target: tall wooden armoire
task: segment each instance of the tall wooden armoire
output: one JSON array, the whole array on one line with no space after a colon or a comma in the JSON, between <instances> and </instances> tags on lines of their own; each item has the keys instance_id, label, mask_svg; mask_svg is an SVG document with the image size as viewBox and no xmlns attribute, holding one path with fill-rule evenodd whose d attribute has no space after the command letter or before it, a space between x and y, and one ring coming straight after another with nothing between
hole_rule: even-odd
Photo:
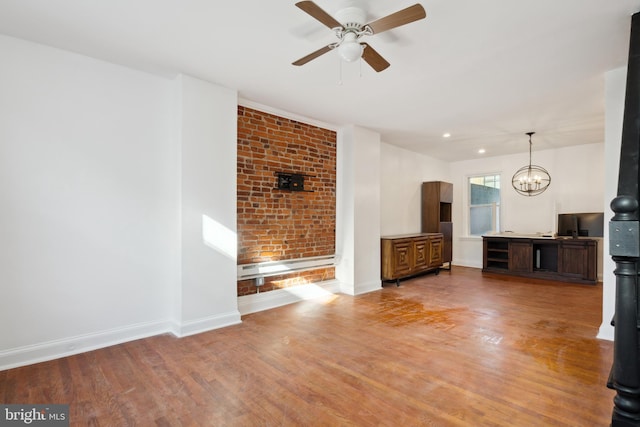
<instances>
[{"instance_id":1,"label":"tall wooden armoire","mask_svg":"<svg viewBox=\"0 0 640 427\"><path fill-rule=\"evenodd\" d=\"M443 263L447 263L449 269L451 268L452 252L452 212L453 184L441 181L431 181L422 183L421 210L421 231L424 233L442 233L444 239L443 244Z\"/></svg>"}]
</instances>

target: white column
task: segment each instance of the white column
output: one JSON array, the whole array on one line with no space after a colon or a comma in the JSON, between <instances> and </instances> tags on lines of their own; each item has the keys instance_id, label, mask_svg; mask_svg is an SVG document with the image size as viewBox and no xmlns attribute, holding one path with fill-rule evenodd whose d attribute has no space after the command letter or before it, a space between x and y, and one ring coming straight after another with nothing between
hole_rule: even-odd
<instances>
[{"instance_id":1,"label":"white column","mask_svg":"<svg viewBox=\"0 0 640 427\"><path fill-rule=\"evenodd\" d=\"M355 295L379 289L381 285L380 278L380 158L381 146L379 134L354 126L348 126L338 131L337 152L337 208L336 252L340 258L340 262L336 269L336 275L341 284L342 292Z\"/></svg>"},{"instance_id":2,"label":"white column","mask_svg":"<svg viewBox=\"0 0 640 427\"><path fill-rule=\"evenodd\" d=\"M188 335L241 322L237 305L236 274L237 233L236 219L237 95L236 91L220 87L182 74L176 81L178 106L176 127L180 144L180 180L181 284L176 296L174 333L180 336Z\"/></svg>"},{"instance_id":3,"label":"white column","mask_svg":"<svg viewBox=\"0 0 640 427\"><path fill-rule=\"evenodd\" d=\"M598 338L612 340L614 336L614 331L610 323L613 317L615 309L615 276L613 272L615 268L615 264L609 255L609 239L608 224L613 214L610 207L610 203L617 194L617 188L622 132L626 83L626 66L618 69L610 71L605 74L605 184L603 206L605 221L603 244L603 294L602 323L599 330Z\"/></svg>"}]
</instances>

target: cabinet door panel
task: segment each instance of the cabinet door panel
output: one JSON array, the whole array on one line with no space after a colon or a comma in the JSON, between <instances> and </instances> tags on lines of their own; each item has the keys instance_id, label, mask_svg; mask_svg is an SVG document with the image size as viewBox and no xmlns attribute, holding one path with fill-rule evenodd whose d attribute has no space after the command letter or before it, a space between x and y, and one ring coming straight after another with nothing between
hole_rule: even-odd
<instances>
[{"instance_id":1,"label":"cabinet door panel","mask_svg":"<svg viewBox=\"0 0 640 427\"><path fill-rule=\"evenodd\" d=\"M413 265L416 270L422 269L428 266L429 251L428 244L428 239L422 240L416 240L414 243L414 252L413 250L414 260Z\"/></svg>"},{"instance_id":2,"label":"cabinet door panel","mask_svg":"<svg viewBox=\"0 0 640 427\"><path fill-rule=\"evenodd\" d=\"M440 200L441 202L452 203L453 201L453 184L445 182L440 182Z\"/></svg>"},{"instance_id":3,"label":"cabinet door panel","mask_svg":"<svg viewBox=\"0 0 640 427\"><path fill-rule=\"evenodd\" d=\"M532 272L533 262L533 254L531 242L523 242L511 241L509 244L509 271L518 272Z\"/></svg>"},{"instance_id":4,"label":"cabinet door panel","mask_svg":"<svg viewBox=\"0 0 640 427\"><path fill-rule=\"evenodd\" d=\"M437 232L438 230L440 219L440 212L439 189L438 183L430 182L422 183L421 218L421 232L426 233Z\"/></svg>"},{"instance_id":5,"label":"cabinet door panel","mask_svg":"<svg viewBox=\"0 0 640 427\"><path fill-rule=\"evenodd\" d=\"M429 266L434 267L438 267L442 265L443 261L443 238L431 238L429 246Z\"/></svg>"},{"instance_id":6,"label":"cabinet door panel","mask_svg":"<svg viewBox=\"0 0 640 427\"><path fill-rule=\"evenodd\" d=\"M400 276L411 272L413 263L412 256L412 241L398 241L394 243L394 251L393 249L394 265L395 267L394 272L396 276Z\"/></svg>"},{"instance_id":7,"label":"cabinet door panel","mask_svg":"<svg viewBox=\"0 0 640 427\"><path fill-rule=\"evenodd\" d=\"M597 263L596 259L597 247L595 242L589 241L582 241L578 240L575 242L571 241L563 242L560 249L560 253L559 272L566 276L573 276L581 279L594 281L597 280L597 274L596 267Z\"/></svg>"},{"instance_id":8,"label":"cabinet door panel","mask_svg":"<svg viewBox=\"0 0 640 427\"><path fill-rule=\"evenodd\" d=\"M584 275L587 264L587 253L584 247L568 247L564 246L561 251L562 261L562 274L570 274L580 276Z\"/></svg>"}]
</instances>

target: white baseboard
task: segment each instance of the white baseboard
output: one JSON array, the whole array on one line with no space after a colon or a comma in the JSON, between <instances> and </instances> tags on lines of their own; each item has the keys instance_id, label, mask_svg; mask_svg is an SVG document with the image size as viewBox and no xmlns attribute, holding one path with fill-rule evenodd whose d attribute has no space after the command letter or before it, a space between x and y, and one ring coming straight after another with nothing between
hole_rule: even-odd
<instances>
[{"instance_id":1,"label":"white baseboard","mask_svg":"<svg viewBox=\"0 0 640 427\"><path fill-rule=\"evenodd\" d=\"M241 323L240 313L236 311L231 313L180 323L173 321L163 321L142 323L114 329L70 337L57 340L0 351L0 371L56 359L111 346L139 339L167 333L171 333L178 337L183 337Z\"/></svg>"},{"instance_id":2,"label":"white baseboard","mask_svg":"<svg viewBox=\"0 0 640 427\"><path fill-rule=\"evenodd\" d=\"M46 361L94 350L139 339L170 332L171 328L169 321L157 321L137 324L119 328L82 335L31 345L0 351L0 371L17 367Z\"/></svg>"},{"instance_id":3,"label":"white baseboard","mask_svg":"<svg viewBox=\"0 0 640 427\"><path fill-rule=\"evenodd\" d=\"M340 282L339 287L339 292L344 294L346 295L355 296L355 292L353 284L351 283Z\"/></svg>"},{"instance_id":4,"label":"white baseboard","mask_svg":"<svg viewBox=\"0 0 640 427\"><path fill-rule=\"evenodd\" d=\"M302 285L255 294L238 297L238 308L241 315L245 315L278 307L306 300L317 298L325 298L340 292L339 282L335 279L311 284Z\"/></svg>"},{"instance_id":5,"label":"white baseboard","mask_svg":"<svg viewBox=\"0 0 640 427\"><path fill-rule=\"evenodd\" d=\"M604 322L600 327L597 335L596 338L610 341L614 341L614 327L608 322Z\"/></svg>"},{"instance_id":6,"label":"white baseboard","mask_svg":"<svg viewBox=\"0 0 640 427\"><path fill-rule=\"evenodd\" d=\"M305 285L238 298L239 310L221 315L214 316L183 322L172 320L142 323L88 334L81 335L0 351L0 371L56 359L149 337L166 333L171 333L178 337L184 337L241 323L241 315L264 310L292 303L319 297L327 297L340 292L340 286L338 280L332 280L313 284Z\"/></svg>"},{"instance_id":7,"label":"white baseboard","mask_svg":"<svg viewBox=\"0 0 640 427\"><path fill-rule=\"evenodd\" d=\"M453 267L457 266L475 268L481 269L483 268L481 259L479 262L476 260L456 260L452 262Z\"/></svg>"},{"instance_id":8,"label":"white baseboard","mask_svg":"<svg viewBox=\"0 0 640 427\"><path fill-rule=\"evenodd\" d=\"M176 336L180 338L229 326L241 323L240 312L236 311L235 312L219 315L183 322L181 324L175 323L172 326L171 332Z\"/></svg>"},{"instance_id":9,"label":"white baseboard","mask_svg":"<svg viewBox=\"0 0 640 427\"><path fill-rule=\"evenodd\" d=\"M359 284L355 290L355 295L360 295L374 291L378 291L382 288L382 284L381 280L375 280L375 281L362 284Z\"/></svg>"},{"instance_id":10,"label":"white baseboard","mask_svg":"<svg viewBox=\"0 0 640 427\"><path fill-rule=\"evenodd\" d=\"M340 282L339 287L339 292L350 296L354 296L363 294L368 293L374 291L378 291L382 289L382 281L379 279L372 281L355 285L352 283Z\"/></svg>"}]
</instances>

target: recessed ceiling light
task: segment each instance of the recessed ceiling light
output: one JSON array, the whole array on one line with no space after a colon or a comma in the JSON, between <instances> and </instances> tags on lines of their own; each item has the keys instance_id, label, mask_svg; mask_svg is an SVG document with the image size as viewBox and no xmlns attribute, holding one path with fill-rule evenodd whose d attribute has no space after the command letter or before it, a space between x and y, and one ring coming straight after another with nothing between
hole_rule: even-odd
<instances>
[{"instance_id":1,"label":"recessed ceiling light","mask_svg":"<svg viewBox=\"0 0 640 427\"><path fill-rule=\"evenodd\" d=\"M483 154L487 151L483 148L482 148L478 150L479 155L480 154Z\"/></svg>"},{"instance_id":2,"label":"recessed ceiling light","mask_svg":"<svg viewBox=\"0 0 640 427\"><path fill-rule=\"evenodd\" d=\"M442 136L445 138L448 138L452 135L449 133L444 133Z\"/></svg>"}]
</instances>

